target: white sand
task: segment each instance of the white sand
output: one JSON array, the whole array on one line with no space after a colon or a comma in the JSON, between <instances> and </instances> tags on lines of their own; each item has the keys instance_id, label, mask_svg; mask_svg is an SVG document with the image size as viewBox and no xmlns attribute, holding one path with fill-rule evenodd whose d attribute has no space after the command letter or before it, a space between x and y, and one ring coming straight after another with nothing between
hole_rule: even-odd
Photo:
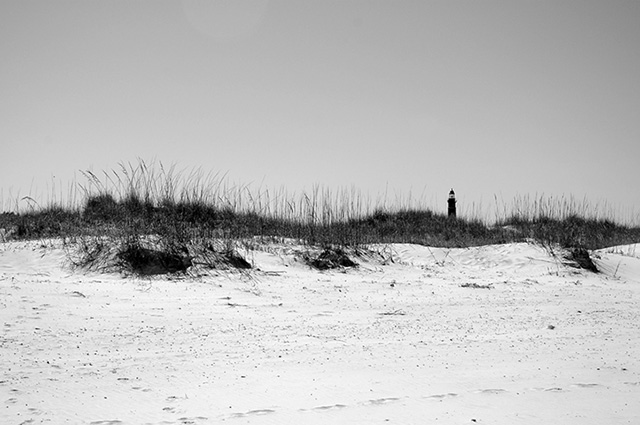
<instances>
[{"instance_id":1,"label":"white sand","mask_svg":"<svg viewBox=\"0 0 640 425\"><path fill-rule=\"evenodd\" d=\"M0 244L0 424L203 424L210 423L327 424L331 423L452 424L640 424L640 248L628 247L599 251L601 275L566 267L536 245L519 244L448 250L409 245L378 247L392 252L395 262L386 264L378 257L359 258L358 270L319 272L298 263L286 247L271 246L269 252L255 252L249 257L260 270L249 273L225 272L203 277L135 279L114 275L84 274L65 268L63 249L40 247L38 243L12 242Z\"/></svg>"}]
</instances>

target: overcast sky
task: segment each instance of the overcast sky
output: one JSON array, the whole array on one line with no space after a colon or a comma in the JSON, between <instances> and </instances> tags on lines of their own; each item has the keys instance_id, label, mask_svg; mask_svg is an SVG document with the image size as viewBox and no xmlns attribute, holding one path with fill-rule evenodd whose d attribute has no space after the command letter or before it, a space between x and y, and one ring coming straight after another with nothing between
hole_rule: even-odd
<instances>
[{"instance_id":1,"label":"overcast sky","mask_svg":"<svg viewBox=\"0 0 640 425\"><path fill-rule=\"evenodd\" d=\"M0 0L0 192L3 196L28 195L70 181L79 170L107 170L137 158L225 173L235 181L299 190L319 183L329 187L355 187L371 194L392 190L424 197L445 209L448 190L455 187L461 208L477 203L490 208L496 195L508 201L515 196L573 196L607 203L623 210L640 209L640 1L507 0L503 1L258 0L254 1L165 0L69 1Z\"/></svg>"}]
</instances>

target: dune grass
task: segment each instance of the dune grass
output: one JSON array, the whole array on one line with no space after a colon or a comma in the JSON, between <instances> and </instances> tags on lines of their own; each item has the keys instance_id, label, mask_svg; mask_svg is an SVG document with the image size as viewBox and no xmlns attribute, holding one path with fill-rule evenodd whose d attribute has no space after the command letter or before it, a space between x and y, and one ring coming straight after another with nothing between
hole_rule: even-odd
<instances>
[{"instance_id":1,"label":"dune grass","mask_svg":"<svg viewBox=\"0 0 640 425\"><path fill-rule=\"evenodd\" d=\"M44 207L32 206L26 211L0 214L0 228L14 228L14 237L23 239L60 238L80 246L82 255L76 257L77 264L97 267L104 263L108 252L115 264L126 263L139 272L150 265L144 263L154 259L168 270L183 270L196 258L214 268L222 264L247 266L239 261L238 247L262 240L294 239L305 245L326 249L357 248L368 244L413 243L443 247L465 247L513 242L532 241L549 246L586 250L640 242L640 228L616 223L584 200L541 198L519 198L492 223L479 218L458 217L453 219L415 203L396 202L392 207L381 201L373 202L354 188L334 191L316 185L310 192L289 194L284 188L272 190L231 183L226 177L195 170L184 172L158 164L140 161L136 164L120 164L120 168L97 175L92 172L83 172L84 182L69 190L80 201L63 206L54 202ZM116 246L115 250L105 249L105 240Z\"/></svg>"}]
</instances>

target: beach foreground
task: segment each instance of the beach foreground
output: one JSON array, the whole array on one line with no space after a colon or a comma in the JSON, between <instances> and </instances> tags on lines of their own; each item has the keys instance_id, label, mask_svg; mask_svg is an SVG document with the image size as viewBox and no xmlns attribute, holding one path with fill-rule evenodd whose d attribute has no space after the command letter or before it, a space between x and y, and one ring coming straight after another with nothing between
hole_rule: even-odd
<instances>
[{"instance_id":1,"label":"beach foreground","mask_svg":"<svg viewBox=\"0 0 640 425\"><path fill-rule=\"evenodd\" d=\"M359 267L321 272L310 268L296 254L306 248L288 243L272 244L245 254L255 268L249 272L227 271L195 271L185 276L139 278L117 274L86 273L68 268L64 250L57 241L33 242L14 241L0 244L0 402L0 424L131 424L284 423L507 424L632 424L640 422L640 249L632 245L593 252L600 274L569 266L540 246L525 243L462 249L444 249L405 244L372 247L372 251L354 258Z\"/></svg>"}]
</instances>

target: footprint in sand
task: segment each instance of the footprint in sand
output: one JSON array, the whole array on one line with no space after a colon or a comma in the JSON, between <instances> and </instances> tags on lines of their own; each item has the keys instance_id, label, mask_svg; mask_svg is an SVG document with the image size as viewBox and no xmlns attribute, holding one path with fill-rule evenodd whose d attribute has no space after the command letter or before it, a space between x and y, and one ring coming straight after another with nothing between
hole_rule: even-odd
<instances>
[{"instance_id":1,"label":"footprint in sand","mask_svg":"<svg viewBox=\"0 0 640 425\"><path fill-rule=\"evenodd\" d=\"M208 417L203 417L199 416L197 417L182 417L178 419L179 420L181 425L192 424L196 424L199 422L203 422L208 421Z\"/></svg>"},{"instance_id":2,"label":"footprint in sand","mask_svg":"<svg viewBox=\"0 0 640 425\"><path fill-rule=\"evenodd\" d=\"M187 399L187 397L186 395L181 397L179 396L170 396L166 398L166 401L169 402L174 402L179 400L183 400Z\"/></svg>"},{"instance_id":3,"label":"footprint in sand","mask_svg":"<svg viewBox=\"0 0 640 425\"><path fill-rule=\"evenodd\" d=\"M401 399L394 397L389 397L387 398L383 398L371 400L368 401L367 404L372 405L380 405L398 401Z\"/></svg>"},{"instance_id":4,"label":"footprint in sand","mask_svg":"<svg viewBox=\"0 0 640 425\"><path fill-rule=\"evenodd\" d=\"M486 389L478 391L483 394L499 394L506 393L507 391L503 389Z\"/></svg>"},{"instance_id":5,"label":"footprint in sand","mask_svg":"<svg viewBox=\"0 0 640 425\"><path fill-rule=\"evenodd\" d=\"M257 410L252 410L247 412L241 413L236 413L232 415L232 417L237 418L241 418L251 416L260 416L275 413L275 410L269 409L255 409Z\"/></svg>"},{"instance_id":6,"label":"footprint in sand","mask_svg":"<svg viewBox=\"0 0 640 425\"><path fill-rule=\"evenodd\" d=\"M444 394L438 394L424 397L427 399L433 399L442 400L448 398L456 397L459 395L455 393L448 393Z\"/></svg>"},{"instance_id":7,"label":"footprint in sand","mask_svg":"<svg viewBox=\"0 0 640 425\"><path fill-rule=\"evenodd\" d=\"M595 383L576 383L578 384L574 384L574 386L582 388L593 388L602 387L602 385Z\"/></svg>"},{"instance_id":8,"label":"footprint in sand","mask_svg":"<svg viewBox=\"0 0 640 425\"><path fill-rule=\"evenodd\" d=\"M325 410L340 409L345 408L348 406L341 404L335 404L333 405L319 406L314 408L313 410L319 410L323 411Z\"/></svg>"},{"instance_id":9,"label":"footprint in sand","mask_svg":"<svg viewBox=\"0 0 640 425\"><path fill-rule=\"evenodd\" d=\"M247 411L247 415L263 415L268 414L275 413L275 411L271 409L259 409L255 410L252 410L248 412Z\"/></svg>"}]
</instances>

